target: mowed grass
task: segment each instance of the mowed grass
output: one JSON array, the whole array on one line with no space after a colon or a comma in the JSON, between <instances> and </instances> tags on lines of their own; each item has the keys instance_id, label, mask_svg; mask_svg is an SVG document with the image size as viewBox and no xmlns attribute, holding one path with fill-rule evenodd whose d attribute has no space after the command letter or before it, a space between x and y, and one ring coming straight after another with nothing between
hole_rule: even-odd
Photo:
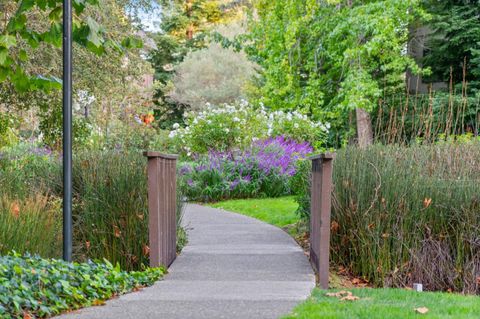
<instances>
[{"instance_id":1,"label":"mowed grass","mask_svg":"<svg viewBox=\"0 0 480 319\"><path fill-rule=\"evenodd\" d=\"M294 200L293 196L286 196L288 197L257 199L249 199L231 200L210 204L211 207L218 208L238 213L258 219L265 222L279 227L283 227L295 223L299 221L299 217L295 212L299 205Z\"/></svg>"},{"instance_id":2,"label":"mowed grass","mask_svg":"<svg viewBox=\"0 0 480 319\"><path fill-rule=\"evenodd\" d=\"M400 319L420 318L431 319L480 319L480 296L467 296L455 294L434 292L418 292L401 289L364 289L347 289L361 299L354 301L342 301L338 298L326 296L327 291L315 289L310 299L296 307L291 314L282 319L296 319L300 318L319 319ZM414 309L426 307L429 311L424 314L417 313Z\"/></svg>"},{"instance_id":3,"label":"mowed grass","mask_svg":"<svg viewBox=\"0 0 480 319\"><path fill-rule=\"evenodd\" d=\"M416 292L404 289L383 289L363 288L347 289L343 288L326 291L318 289L314 290L311 297L305 302L297 306L290 315L283 317L283 319L408 319L412 318L439 319L480 319L480 297L437 292ZM293 197L257 199L231 200L210 204L211 207L219 208L249 216L280 227L284 227L299 222L299 217L295 213L298 206ZM326 296L326 292L336 292L340 290L345 290L351 292L361 299L353 301L341 301L340 298ZM423 307L427 308L428 312L424 314L419 313L414 310Z\"/></svg>"}]
</instances>

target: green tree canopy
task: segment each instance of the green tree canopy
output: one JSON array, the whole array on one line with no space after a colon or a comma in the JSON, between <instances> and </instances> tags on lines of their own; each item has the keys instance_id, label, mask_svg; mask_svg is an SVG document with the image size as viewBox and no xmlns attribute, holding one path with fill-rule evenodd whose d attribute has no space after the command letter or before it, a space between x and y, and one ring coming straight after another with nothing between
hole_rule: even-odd
<instances>
[{"instance_id":1,"label":"green tree canopy","mask_svg":"<svg viewBox=\"0 0 480 319\"><path fill-rule=\"evenodd\" d=\"M430 67L432 71L432 80L449 82L450 78L450 73L452 70L452 78L455 83L461 83L463 80L463 74L464 62L466 62L465 66L466 74L465 80L468 81L468 86L473 89L480 91L480 1L476 0L446 0L442 1L427 1L424 8L432 13L433 18L430 24L428 25L432 32L431 39L428 43L429 49L425 52L424 65Z\"/></svg>"},{"instance_id":2,"label":"green tree canopy","mask_svg":"<svg viewBox=\"0 0 480 319\"><path fill-rule=\"evenodd\" d=\"M406 69L410 67L415 73L420 71L414 60L405 54L409 33L409 24L423 14L418 0L388 0L381 1L351 0L347 1L279 0L259 0L256 5L258 18L252 19L251 30L251 45L247 52L263 67L261 83L254 95L258 100L273 108L288 109L300 109L313 116L327 120L337 125L343 125L348 113L356 107L371 111L386 89L396 90L402 87Z\"/></svg>"}]
</instances>

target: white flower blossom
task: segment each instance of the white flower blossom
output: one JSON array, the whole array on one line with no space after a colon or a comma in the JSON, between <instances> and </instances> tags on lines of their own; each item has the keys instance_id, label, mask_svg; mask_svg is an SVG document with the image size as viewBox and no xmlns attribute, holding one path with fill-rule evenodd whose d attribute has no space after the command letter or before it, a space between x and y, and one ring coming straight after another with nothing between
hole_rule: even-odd
<instances>
[{"instance_id":1,"label":"white flower blossom","mask_svg":"<svg viewBox=\"0 0 480 319\"><path fill-rule=\"evenodd\" d=\"M173 125L173 129L177 129L181 126L177 123L174 123Z\"/></svg>"}]
</instances>

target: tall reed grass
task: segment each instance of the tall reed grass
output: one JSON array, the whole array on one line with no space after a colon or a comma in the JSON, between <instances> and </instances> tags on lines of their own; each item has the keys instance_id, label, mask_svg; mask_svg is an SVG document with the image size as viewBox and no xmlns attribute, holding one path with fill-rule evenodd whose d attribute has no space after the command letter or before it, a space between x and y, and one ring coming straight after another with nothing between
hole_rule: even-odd
<instances>
[{"instance_id":1,"label":"tall reed grass","mask_svg":"<svg viewBox=\"0 0 480 319\"><path fill-rule=\"evenodd\" d=\"M331 259L334 264L344 266L354 275L363 277L378 286L401 287L420 281L428 290L448 290L480 294L480 142L472 142L463 144L439 144L405 147L376 145L364 150L350 147L338 151L334 164L334 189L331 230ZM299 199L301 213L308 217L309 205L308 169L302 169L304 189Z\"/></svg>"},{"instance_id":2,"label":"tall reed grass","mask_svg":"<svg viewBox=\"0 0 480 319\"><path fill-rule=\"evenodd\" d=\"M37 194L23 199L14 199L4 194L0 199L0 254L5 254L13 250L19 253L34 252L46 257L61 257L61 232L60 221L61 203L57 200L41 194Z\"/></svg>"},{"instance_id":3,"label":"tall reed grass","mask_svg":"<svg viewBox=\"0 0 480 319\"><path fill-rule=\"evenodd\" d=\"M465 79L461 84L455 85L451 79L447 90L434 92L430 87L428 93L419 93L418 88L412 93L410 87L405 87L405 92L384 96L379 102L378 110L373 113L373 129L376 142L387 144L400 144L404 145L428 143L432 143L442 140L454 140L463 135L478 136L480 127L480 94L473 94L469 89L468 84Z\"/></svg>"},{"instance_id":4,"label":"tall reed grass","mask_svg":"<svg viewBox=\"0 0 480 319\"><path fill-rule=\"evenodd\" d=\"M334 163L334 175L335 187L332 226L332 258L336 263L346 266L354 273L363 276L377 285L402 286L417 282L423 283L428 290L452 290L480 294L480 143L470 144L419 146L407 148L392 146L375 146L365 150L350 148L340 151Z\"/></svg>"},{"instance_id":5,"label":"tall reed grass","mask_svg":"<svg viewBox=\"0 0 480 319\"><path fill-rule=\"evenodd\" d=\"M74 258L80 261L105 258L114 264L119 263L124 270L137 270L148 264L149 258L148 235L148 213L146 159L140 152L126 151L96 151L94 152L79 152L74 156L73 181L73 200ZM61 163L58 156L34 156L30 154L21 154L13 156L4 154L0 167L0 252L4 253L9 250L24 252L37 253L44 257L61 256L61 199L62 195L61 172ZM186 232L178 226L178 250L186 243ZM183 197L179 190L178 197L178 224L180 224L183 205Z\"/></svg>"}]
</instances>

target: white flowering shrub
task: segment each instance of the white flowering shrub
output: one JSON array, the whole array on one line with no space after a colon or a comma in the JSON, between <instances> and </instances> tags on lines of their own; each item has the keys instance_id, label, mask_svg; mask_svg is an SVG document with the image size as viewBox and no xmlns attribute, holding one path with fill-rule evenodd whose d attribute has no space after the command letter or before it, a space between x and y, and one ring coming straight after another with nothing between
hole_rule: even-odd
<instances>
[{"instance_id":1,"label":"white flowering shrub","mask_svg":"<svg viewBox=\"0 0 480 319\"><path fill-rule=\"evenodd\" d=\"M300 142L308 142L317 149L323 146L330 125L312 121L308 117L296 111L292 112L275 111L271 112L263 107L255 108L246 101L243 101L237 105L230 105L216 106L207 104L204 110L199 112L192 111L185 114L185 128L176 123L169 135L178 151L190 155L194 153L205 153L212 150L217 151L225 151L235 149L242 149L261 139L280 136Z\"/></svg>"}]
</instances>

